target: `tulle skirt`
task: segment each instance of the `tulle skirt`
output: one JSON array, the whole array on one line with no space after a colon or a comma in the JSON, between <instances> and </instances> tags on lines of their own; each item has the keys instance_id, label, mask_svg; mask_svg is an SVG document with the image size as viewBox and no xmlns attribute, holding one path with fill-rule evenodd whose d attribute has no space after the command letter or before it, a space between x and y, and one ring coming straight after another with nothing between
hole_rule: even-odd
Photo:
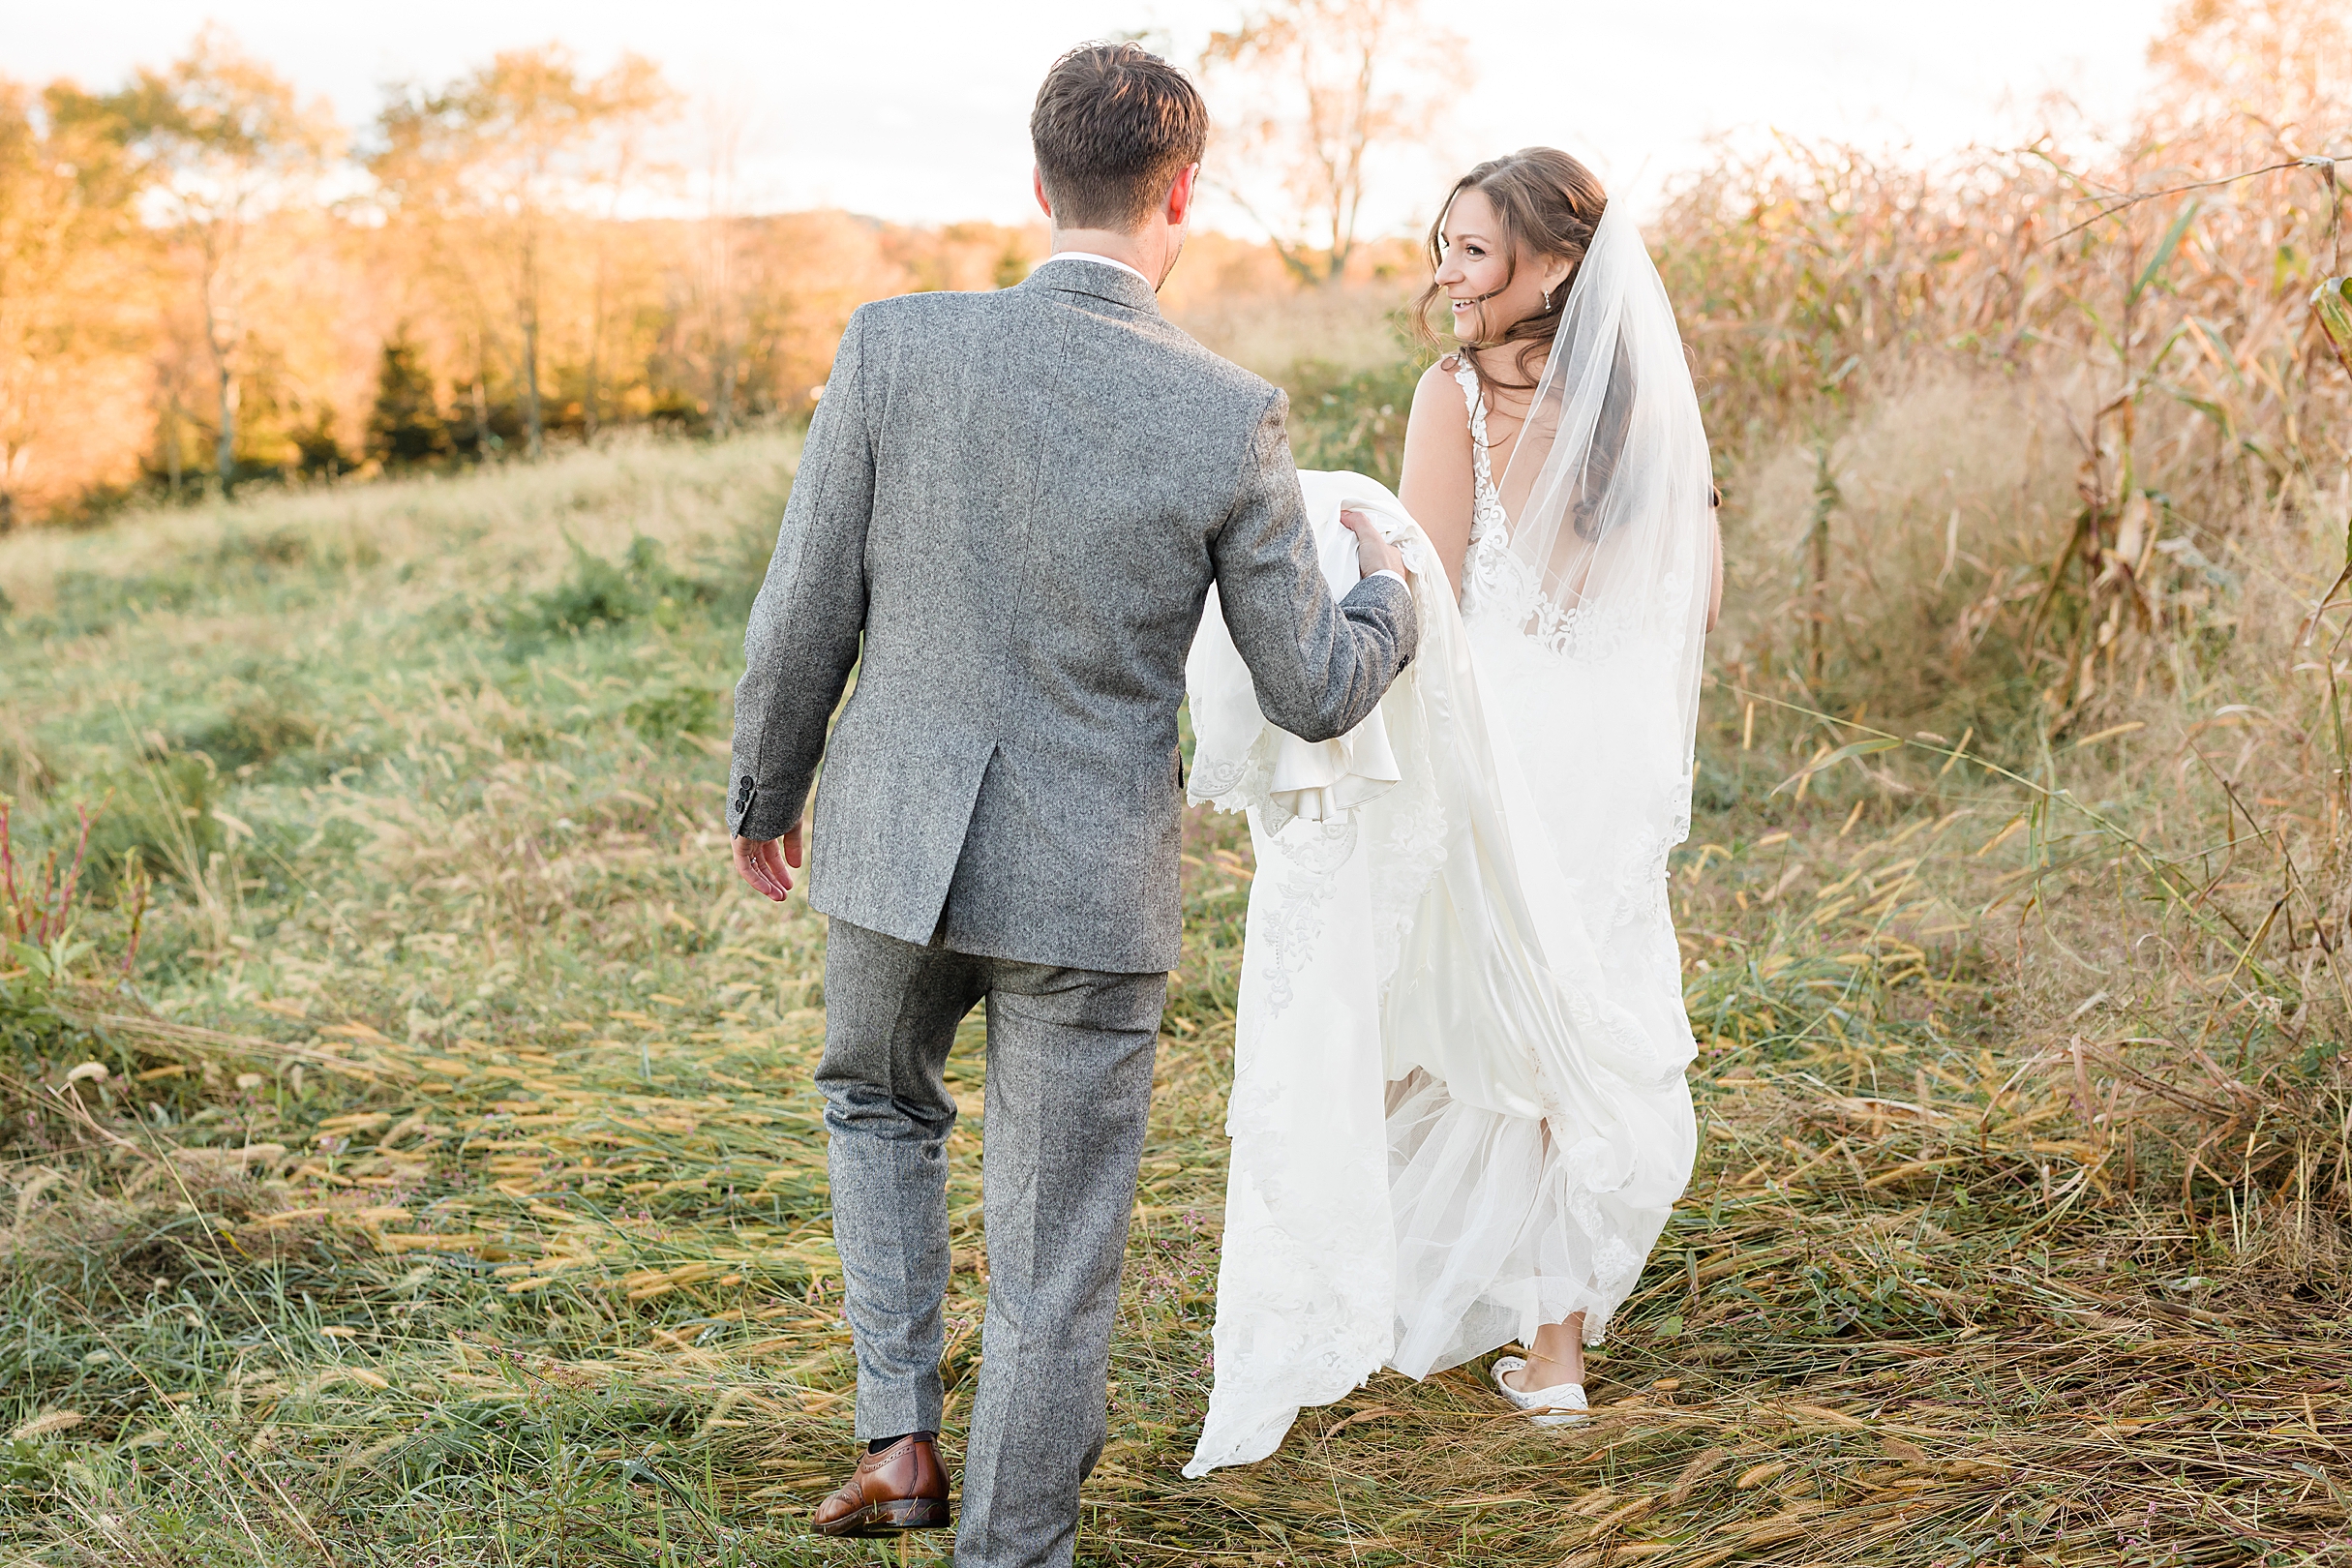
<instances>
[{"instance_id":1,"label":"tulle skirt","mask_svg":"<svg viewBox=\"0 0 2352 1568\"><path fill-rule=\"evenodd\" d=\"M1587 1343L1598 1344L1671 1212L1672 1199L1629 1202L1621 1191L1593 1191L1571 1172L1566 1154L1541 1120L1493 1112L1455 1101L1441 1082L1420 1071L1388 1086L1389 1199L1396 1239L1394 1344L1387 1365L1415 1378L1468 1361L1509 1342L1527 1342L1539 1327L1583 1313ZM1663 1157L1696 1134L1686 1087L1658 1095L1655 1131Z\"/></svg>"}]
</instances>

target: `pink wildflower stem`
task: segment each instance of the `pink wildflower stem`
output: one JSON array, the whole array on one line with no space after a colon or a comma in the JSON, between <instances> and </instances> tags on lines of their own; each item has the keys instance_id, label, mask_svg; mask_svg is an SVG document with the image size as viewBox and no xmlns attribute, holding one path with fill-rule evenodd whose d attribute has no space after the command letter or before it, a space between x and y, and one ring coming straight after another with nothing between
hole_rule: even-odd
<instances>
[{"instance_id":1,"label":"pink wildflower stem","mask_svg":"<svg viewBox=\"0 0 2352 1568\"><path fill-rule=\"evenodd\" d=\"M22 919L17 900L10 808L6 799L0 799L0 908L4 908L11 927L10 935L16 938L22 936Z\"/></svg>"},{"instance_id":2,"label":"pink wildflower stem","mask_svg":"<svg viewBox=\"0 0 2352 1568\"><path fill-rule=\"evenodd\" d=\"M79 830L75 854L62 888L43 927L42 943L45 947L65 925L85 861L92 824L91 814L85 804L77 808Z\"/></svg>"}]
</instances>

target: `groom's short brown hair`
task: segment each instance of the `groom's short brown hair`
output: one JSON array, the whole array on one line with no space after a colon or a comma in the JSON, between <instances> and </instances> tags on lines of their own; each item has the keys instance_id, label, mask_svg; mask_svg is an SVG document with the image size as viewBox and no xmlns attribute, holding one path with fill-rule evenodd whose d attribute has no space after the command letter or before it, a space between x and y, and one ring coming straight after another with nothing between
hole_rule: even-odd
<instances>
[{"instance_id":1,"label":"groom's short brown hair","mask_svg":"<svg viewBox=\"0 0 2352 1568\"><path fill-rule=\"evenodd\" d=\"M1208 134L1208 110L1197 89L1178 69L1133 43L1083 45L1058 59L1040 88L1030 123L1036 161L1058 226L1135 232L1165 198L1181 169L1201 160Z\"/></svg>"}]
</instances>

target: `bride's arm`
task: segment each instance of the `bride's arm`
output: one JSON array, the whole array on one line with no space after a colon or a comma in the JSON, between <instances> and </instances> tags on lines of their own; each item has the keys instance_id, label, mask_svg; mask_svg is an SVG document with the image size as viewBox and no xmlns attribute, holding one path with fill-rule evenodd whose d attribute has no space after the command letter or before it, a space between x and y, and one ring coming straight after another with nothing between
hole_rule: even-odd
<instances>
[{"instance_id":1,"label":"bride's arm","mask_svg":"<svg viewBox=\"0 0 2352 1568\"><path fill-rule=\"evenodd\" d=\"M1444 360L1426 371L1416 388L1405 437L1399 498L1429 536L1459 598L1462 566L1473 516L1474 491L1472 453L1464 397Z\"/></svg>"}]
</instances>

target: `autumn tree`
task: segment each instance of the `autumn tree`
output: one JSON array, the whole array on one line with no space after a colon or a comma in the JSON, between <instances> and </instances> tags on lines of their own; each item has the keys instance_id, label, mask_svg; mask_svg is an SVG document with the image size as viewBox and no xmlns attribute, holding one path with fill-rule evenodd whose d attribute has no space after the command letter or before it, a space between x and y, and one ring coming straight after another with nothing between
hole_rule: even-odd
<instances>
[{"instance_id":1,"label":"autumn tree","mask_svg":"<svg viewBox=\"0 0 2352 1568\"><path fill-rule=\"evenodd\" d=\"M122 309L125 286L139 270L124 254L137 239L130 197L132 186L104 118L69 88L57 87L40 99L19 83L0 80L0 534L15 528L28 492L54 491L73 481L72 464L47 466L66 471L45 475L39 461L49 441L90 411L81 406L97 361L128 334Z\"/></svg>"},{"instance_id":2,"label":"autumn tree","mask_svg":"<svg viewBox=\"0 0 2352 1568\"><path fill-rule=\"evenodd\" d=\"M289 203L311 199L338 136L324 104L300 105L289 82L239 49L227 32L210 25L198 34L187 54L164 71L142 69L125 90L94 102L93 108L108 116L140 186L141 200L176 240L193 285L216 401L216 480L225 490L235 480L240 381L253 338L246 308L256 263L253 243L266 217Z\"/></svg>"},{"instance_id":3,"label":"autumn tree","mask_svg":"<svg viewBox=\"0 0 2352 1568\"><path fill-rule=\"evenodd\" d=\"M477 249L495 274L516 338L515 366L523 390L528 449L534 458L544 447L542 340L551 256L560 215L617 209L617 195L643 171L645 134L676 111L677 96L648 59L627 53L603 75L587 76L565 47L554 44L498 54L490 64L439 89L398 93L378 115L378 150L370 163L394 217L431 225L441 246ZM590 358L602 334L603 288L597 287L591 301Z\"/></svg>"},{"instance_id":4,"label":"autumn tree","mask_svg":"<svg viewBox=\"0 0 2352 1568\"><path fill-rule=\"evenodd\" d=\"M700 173L702 214L694 240L692 292L698 319L694 336L706 380L712 428L721 436L732 433L737 423L749 302L744 296L748 258L743 256L744 234L741 167L743 148L752 126L752 111L746 100L732 98L706 101L701 115L703 165Z\"/></svg>"},{"instance_id":5,"label":"autumn tree","mask_svg":"<svg viewBox=\"0 0 2352 1568\"><path fill-rule=\"evenodd\" d=\"M1426 19L1421 0L1273 0L1229 31L1214 33L1200 59L1200 73L1216 108L1216 124L1232 127L1213 148L1209 180L1268 232L1288 270L1303 283L1336 285L1357 248L1370 178L1382 155L1425 140L1469 77L1462 40Z\"/></svg>"}]
</instances>

